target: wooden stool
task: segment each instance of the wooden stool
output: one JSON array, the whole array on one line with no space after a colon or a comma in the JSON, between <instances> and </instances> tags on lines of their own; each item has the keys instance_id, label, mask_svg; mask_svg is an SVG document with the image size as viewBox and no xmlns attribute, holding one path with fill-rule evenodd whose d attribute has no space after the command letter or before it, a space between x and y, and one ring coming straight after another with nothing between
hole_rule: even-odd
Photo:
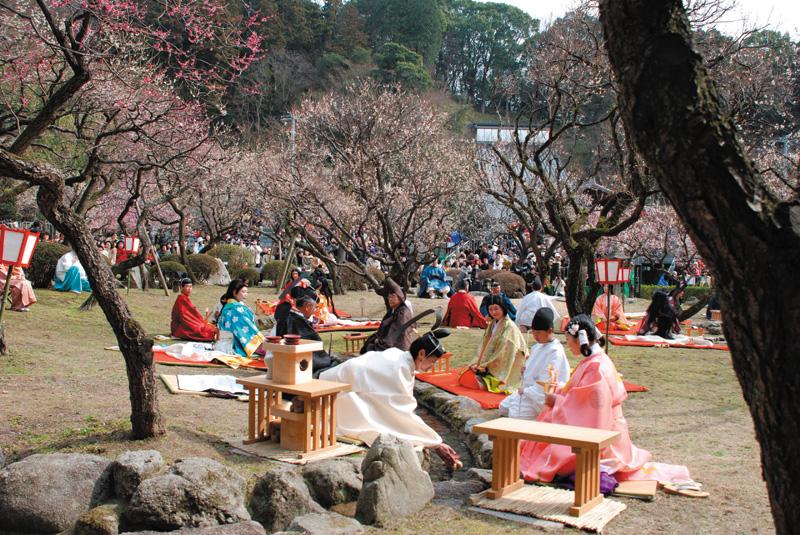
<instances>
[{"instance_id":1,"label":"wooden stool","mask_svg":"<svg viewBox=\"0 0 800 535\"><path fill-rule=\"evenodd\" d=\"M711 319L714 321L722 321L722 315L721 310L711 310Z\"/></svg>"},{"instance_id":2,"label":"wooden stool","mask_svg":"<svg viewBox=\"0 0 800 535\"><path fill-rule=\"evenodd\" d=\"M436 362L433 367L431 371L434 372L450 372L450 359L452 355L451 353L446 353L440 357Z\"/></svg>"},{"instance_id":3,"label":"wooden stool","mask_svg":"<svg viewBox=\"0 0 800 535\"><path fill-rule=\"evenodd\" d=\"M237 382L245 387L249 392L248 415L248 438L243 442L247 444L270 440L269 423L277 418L281 418L281 447L288 450L299 451L301 458L313 453L338 447L336 432L335 404L338 393L351 390L350 384L327 381L313 380L299 384L287 385L267 379L265 374L253 377L238 379ZM291 412L282 406L282 397L284 393L302 397L304 404L304 413Z\"/></svg>"},{"instance_id":4,"label":"wooden stool","mask_svg":"<svg viewBox=\"0 0 800 535\"><path fill-rule=\"evenodd\" d=\"M366 339L370 336L367 334L359 333L357 334L348 334L343 336L345 343L345 352L349 354L358 354L363 346Z\"/></svg>"},{"instance_id":5,"label":"wooden stool","mask_svg":"<svg viewBox=\"0 0 800 535\"><path fill-rule=\"evenodd\" d=\"M600 491L600 450L610 444L619 437L620 432L508 418L501 418L473 426L474 433L487 433L493 442L492 481L491 489L486 492L486 496L492 499L498 499L522 487L524 481L520 478L519 443L521 439L547 443L569 445L576 455L576 469L574 505L568 511L571 516L579 516L586 513L600 503L603 497Z\"/></svg>"}]
</instances>

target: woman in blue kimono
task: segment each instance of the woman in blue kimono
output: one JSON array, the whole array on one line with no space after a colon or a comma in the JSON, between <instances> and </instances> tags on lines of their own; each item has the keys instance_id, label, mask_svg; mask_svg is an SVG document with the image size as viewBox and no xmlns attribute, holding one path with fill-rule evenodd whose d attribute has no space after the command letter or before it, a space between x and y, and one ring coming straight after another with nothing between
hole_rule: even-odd
<instances>
[{"instance_id":1,"label":"woman in blue kimono","mask_svg":"<svg viewBox=\"0 0 800 535\"><path fill-rule=\"evenodd\" d=\"M265 338L256 325L254 313L244 302L248 294L247 282L240 279L233 279L229 285L225 293L220 300L223 307L218 319L219 340L215 345L216 350L229 354L236 354L244 357L255 358L263 353L261 347Z\"/></svg>"},{"instance_id":2,"label":"woman in blue kimono","mask_svg":"<svg viewBox=\"0 0 800 535\"><path fill-rule=\"evenodd\" d=\"M421 274L419 288L418 297L425 297L426 295L430 298L434 298L438 296L444 298L450 293L451 289L448 279L447 273L439 265L439 259L434 259L432 263L424 268Z\"/></svg>"}]
</instances>

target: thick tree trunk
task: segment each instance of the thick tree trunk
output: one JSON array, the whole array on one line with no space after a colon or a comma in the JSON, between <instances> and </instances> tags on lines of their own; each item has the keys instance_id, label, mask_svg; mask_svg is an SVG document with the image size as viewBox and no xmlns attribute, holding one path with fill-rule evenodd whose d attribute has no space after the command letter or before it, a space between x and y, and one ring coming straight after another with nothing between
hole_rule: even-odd
<instances>
[{"instance_id":1,"label":"thick tree trunk","mask_svg":"<svg viewBox=\"0 0 800 535\"><path fill-rule=\"evenodd\" d=\"M109 266L99 253L90 232L83 219L72 212L63 179L49 168L37 165L0 148L0 175L23 180L38 186L37 203L42 213L69 241L85 269L95 296L113 330L126 363L129 382L132 430L134 438L147 438L162 434L166 431L158 408L157 391L152 354L152 340L147 337L142 327L133 317L126 303L116 288L116 281Z\"/></svg>"},{"instance_id":2,"label":"thick tree trunk","mask_svg":"<svg viewBox=\"0 0 800 535\"><path fill-rule=\"evenodd\" d=\"M566 248L569 259L569 269L565 284L565 298L570 318L582 313L590 314L594 303L594 296L599 289L595 282L593 263L594 259L595 249L591 247ZM590 287L590 293L586 294L587 279Z\"/></svg>"},{"instance_id":3,"label":"thick tree trunk","mask_svg":"<svg viewBox=\"0 0 800 535\"><path fill-rule=\"evenodd\" d=\"M795 301L800 292L796 266L800 265L800 205L797 201L780 203L764 190L762 182L735 137L735 129L720 108L716 90L698 54L693 50L687 17L679 0L600 0L601 16L611 62L621 85L620 102L628 132L684 223L702 256L715 274L725 319L723 325L732 353L732 360L755 425L776 531L781 534L795 533L800 522L800 491L796 485L800 475L800 368L796 341L800 338L800 308Z\"/></svg>"}]
</instances>

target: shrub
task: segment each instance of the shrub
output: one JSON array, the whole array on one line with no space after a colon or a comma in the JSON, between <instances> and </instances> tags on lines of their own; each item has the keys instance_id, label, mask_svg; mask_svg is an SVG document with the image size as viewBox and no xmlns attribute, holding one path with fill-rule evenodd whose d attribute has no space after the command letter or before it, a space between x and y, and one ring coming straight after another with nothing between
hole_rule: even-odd
<instances>
[{"instance_id":1,"label":"shrub","mask_svg":"<svg viewBox=\"0 0 800 535\"><path fill-rule=\"evenodd\" d=\"M231 277L246 280L249 286L256 286L260 281L261 274L256 268L246 267L234 272L236 274Z\"/></svg>"},{"instance_id":2,"label":"shrub","mask_svg":"<svg viewBox=\"0 0 800 535\"><path fill-rule=\"evenodd\" d=\"M184 265L178 262L167 261L165 262L160 262L160 266L167 283L168 288L173 288L178 284L180 279L186 276L186 269ZM148 276L151 286L155 287L160 285L160 281L158 280L157 267L154 265L150 268Z\"/></svg>"},{"instance_id":3,"label":"shrub","mask_svg":"<svg viewBox=\"0 0 800 535\"><path fill-rule=\"evenodd\" d=\"M712 288L704 286L687 286L685 289L685 301L692 298L696 298L701 300L707 298L712 290ZM651 300L654 293L659 290L668 293L674 289L674 286L641 285L640 288L639 297L647 300Z\"/></svg>"},{"instance_id":4,"label":"shrub","mask_svg":"<svg viewBox=\"0 0 800 535\"><path fill-rule=\"evenodd\" d=\"M520 275L506 271L497 271L494 276L493 279L501 284L501 290L510 298L524 297L526 288L525 281Z\"/></svg>"},{"instance_id":5,"label":"shrub","mask_svg":"<svg viewBox=\"0 0 800 535\"><path fill-rule=\"evenodd\" d=\"M214 257L206 254L193 254L187 256L188 265L191 269L195 277L199 281L207 281L211 275L216 272L218 266L217 261Z\"/></svg>"},{"instance_id":6,"label":"shrub","mask_svg":"<svg viewBox=\"0 0 800 535\"><path fill-rule=\"evenodd\" d=\"M357 274L345 267L338 267L337 272L343 289L349 291L361 291L370 288L366 278L366 277ZM379 268L369 267L368 271L377 281L382 283L386 276Z\"/></svg>"},{"instance_id":7,"label":"shrub","mask_svg":"<svg viewBox=\"0 0 800 535\"><path fill-rule=\"evenodd\" d=\"M37 246L33 254L30 266L27 270L27 277L31 282L34 288L49 288L54 278L57 263L60 257L70 250L69 247L60 243L50 242L41 242Z\"/></svg>"},{"instance_id":8,"label":"shrub","mask_svg":"<svg viewBox=\"0 0 800 535\"><path fill-rule=\"evenodd\" d=\"M207 254L220 259L225 263L229 273L242 269L251 265L253 261L253 252L244 247L231 244L215 245Z\"/></svg>"},{"instance_id":9,"label":"shrub","mask_svg":"<svg viewBox=\"0 0 800 535\"><path fill-rule=\"evenodd\" d=\"M277 280L281 277L285 268L286 262L285 260L270 260L262 265L261 276L262 280L267 280L272 281L272 285L275 287L280 286L284 281Z\"/></svg>"},{"instance_id":10,"label":"shrub","mask_svg":"<svg viewBox=\"0 0 800 535\"><path fill-rule=\"evenodd\" d=\"M174 262L181 263L181 259L179 255L175 254L167 254L158 258L160 263L169 262Z\"/></svg>"}]
</instances>

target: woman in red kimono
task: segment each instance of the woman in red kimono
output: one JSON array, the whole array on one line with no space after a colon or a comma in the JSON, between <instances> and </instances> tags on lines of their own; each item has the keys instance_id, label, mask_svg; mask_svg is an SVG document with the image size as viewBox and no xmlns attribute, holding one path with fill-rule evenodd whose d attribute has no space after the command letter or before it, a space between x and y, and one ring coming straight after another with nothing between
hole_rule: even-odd
<instances>
[{"instance_id":1,"label":"woman in red kimono","mask_svg":"<svg viewBox=\"0 0 800 535\"><path fill-rule=\"evenodd\" d=\"M176 338L187 340L200 341L213 341L215 338L215 326L208 323L206 318L202 315L190 299L190 296L193 288L191 279L185 278L181 280L181 290L172 309L171 318L171 335Z\"/></svg>"},{"instance_id":2,"label":"woman in red kimono","mask_svg":"<svg viewBox=\"0 0 800 535\"><path fill-rule=\"evenodd\" d=\"M461 280L457 285L457 292L450 298L444 318L444 325L451 327L457 327L461 326L470 327L475 327L483 329L487 328L487 320L480 312L474 299L466 290L467 286L466 281Z\"/></svg>"}]
</instances>

